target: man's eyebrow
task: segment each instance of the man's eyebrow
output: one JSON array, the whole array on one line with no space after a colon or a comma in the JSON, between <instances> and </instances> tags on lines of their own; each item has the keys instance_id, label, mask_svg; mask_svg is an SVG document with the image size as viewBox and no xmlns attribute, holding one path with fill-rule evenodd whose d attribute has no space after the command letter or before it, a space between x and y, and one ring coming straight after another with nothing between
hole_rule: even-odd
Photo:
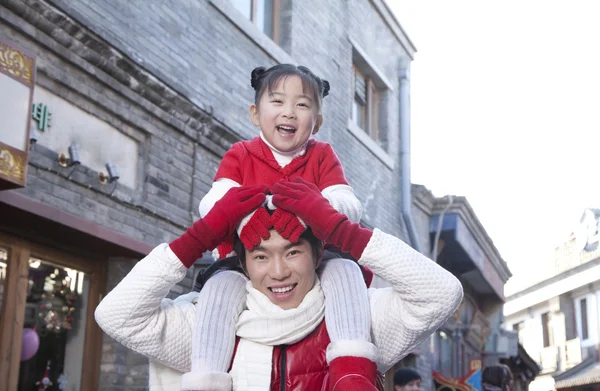
<instances>
[{"instance_id":1,"label":"man's eyebrow","mask_svg":"<svg viewBox=\"0 0 600 391\"><path fill-rule=\"evenodd\" d=\"M295 243L290 243L284 246L284 250L289 250L291 248L296 247L301 245L300 241Z\"/></svg>"},{"instance_id":2,"label":"man's eyebrow","mask_svg":"<svg viewBox=\"0 0 600 391\"><path fill-rule=\"evenodd\" d=\"M266 251L266 249L262 246L259 245L259 246L254 247L251 251L251 252L260 251Z\"/></svg>"}]
</instances>

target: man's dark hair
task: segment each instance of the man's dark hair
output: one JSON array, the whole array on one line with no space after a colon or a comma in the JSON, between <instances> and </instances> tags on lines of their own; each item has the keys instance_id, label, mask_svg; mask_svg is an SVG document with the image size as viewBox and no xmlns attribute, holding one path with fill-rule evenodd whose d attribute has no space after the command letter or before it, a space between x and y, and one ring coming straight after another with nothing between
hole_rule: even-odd
<instances>
[{"instance_id":1,"label":"man's dark hair","mask_svg":"<svg viewBox=\"0 0 600 391\"><path fill-rule=\"evenodd\" d=\"M394 376L394 385L400 386L404 386L412 381L417 380L421 380L421 377L418 372L411 368L401 368L396 370Z\"/></svg>"}]
</instances>

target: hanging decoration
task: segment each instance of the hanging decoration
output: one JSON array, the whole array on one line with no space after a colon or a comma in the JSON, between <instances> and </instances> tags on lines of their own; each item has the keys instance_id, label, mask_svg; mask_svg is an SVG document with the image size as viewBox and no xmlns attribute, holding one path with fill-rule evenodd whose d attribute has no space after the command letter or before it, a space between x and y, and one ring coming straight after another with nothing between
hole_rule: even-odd
<instances>
[{"instance_id":1,"label":"hanging decoration","mask_svg":"<svg viewBox=\"0 0 600 391\"><path fill-rule=\"evenodd\" d=\"M77 293L71 288L74 287L73 278L76 278L77 274L72 274L62 269L55 269L52 273L46 276L43 283L43 292L39 304L39 311L38 315L40 328L44 331L58 333L72 329L73 317L77 297Z\"/></svg>"},{"instance_id":2,"label":"hanging decoration","mask_svg":"<svg viewBox=\"0 0 600 391\"><path fill-rule=\"evenodd\" d=\"M49 371L50 373L50 365L51 361L49 360L48 359L47 365L44 372L43 378L37 382L36 383L35 385L38 386L38 391L48 390L48 387L51 387L53 383L51 381L49 377L50 376Z\"/></svg>"}]
</instances>

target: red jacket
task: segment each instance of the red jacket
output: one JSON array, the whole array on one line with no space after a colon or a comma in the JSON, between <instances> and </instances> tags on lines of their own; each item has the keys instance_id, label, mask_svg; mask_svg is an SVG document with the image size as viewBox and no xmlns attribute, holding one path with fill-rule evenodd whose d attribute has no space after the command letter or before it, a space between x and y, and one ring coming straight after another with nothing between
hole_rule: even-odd
<instances>
[{"instance_id":1,"label":"red jacket","mask_svg":"<svg viewBox=\"0 0 600 391\"><path fill-rule=\"evenodd\" d=\"M243 186L248 186L264 184L271 188L273 184L283 179L291 180L298 177L314 184L321 190L334 185L348 185L341 163L331 146L327 143L317 141L313 139L309 140L307 146L305 154L295 158L283 168L278 164L269 147L264 143L260 137L256 137L252 140L235 143L230 150L226 152L220 164L214 180L225 178L231 179Z\"/></svg>"},{"instance_id":2,"label":"red jacket","mask_svg":"<svg viewBox=\"0 0 600 391\"><path fill-rule=\"evenodd\" d=\"M326 349L330 342L325 321L322 321L320 325L309 335L296 344L275 346L273 350L271 384L270 391L326 391L328 384L328 365L326 359ZM383 391L383 377L378 374L378 388Z\"/></svg>"}]
</instances>

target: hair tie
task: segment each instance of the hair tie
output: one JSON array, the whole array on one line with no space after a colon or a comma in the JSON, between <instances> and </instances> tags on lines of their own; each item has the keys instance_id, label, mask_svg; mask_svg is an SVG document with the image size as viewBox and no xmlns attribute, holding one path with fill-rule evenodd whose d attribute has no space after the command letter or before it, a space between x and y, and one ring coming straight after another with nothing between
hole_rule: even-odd
<instances>
[{"instance_id":1,"label":"hair tie","mask_svg":"<svg viewBox=\"0 0 600 391\"><path fill-rule=\"evenodd\" d=\"M322 94L323 98L327 96L329 93L330 89L330 85L328 81L326 80L322 80L323 86L323 92Z\"/></svg>"},{"instance_id":2,"label":"hair tie","mask_svg":"<svg viewBox=\"0 0 600 391\"><path fill-rule=\"evenodd\" d=\"M266 67L258 67L251 71L251 85L255 91L256 90L257 90L259 86L259 79L263 76L266 71Z\"/></svg>"}]
</instances>

